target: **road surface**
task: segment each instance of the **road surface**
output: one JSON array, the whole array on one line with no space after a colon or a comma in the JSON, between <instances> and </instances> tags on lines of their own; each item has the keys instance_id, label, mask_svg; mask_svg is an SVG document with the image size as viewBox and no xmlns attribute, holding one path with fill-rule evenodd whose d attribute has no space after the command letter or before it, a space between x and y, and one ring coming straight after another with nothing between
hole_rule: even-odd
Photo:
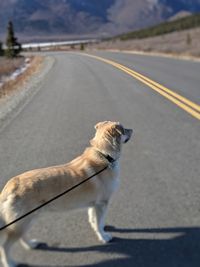
<instances>
[{"instance_id":1,"label":"road surface","mask_svg":"<svg viewBox=\"0 0 200 267\"><path fill-rule=\"evenodd\" d=\"M17 116L0 133L0 182L1 188L10 177L31 169L68 162L83 151L88 144L94 133L94 126L98 121L111 120L119 121L126 126L134 129L134 138L124 146L121 164L121 184L119 192L114 195L111 203L106 221L108 225L107 229L112 232L114 238L113 242L107 245L101 245L88 225L86 212L82 211L65 214L58 213L41 215L29 231L28 236L45 242L49 245L34 251L24 251L20 244L16 244L13 250L13 256L15 260L28 264L33 267L63 267L68 266L119 267L123 266L132 267L178 267L199 267L200 257L200 151L200 125L199 120L165 97L134 77L112 65L86 55L68 52L52 54L56 61L53 67L44 80L39 91ZM136 71L163 85L196 104L200 104L200 90L199 83L200 63L157 57L107 52L94 52L93 55L106 58Z\"/></svg>"}]
</instances>

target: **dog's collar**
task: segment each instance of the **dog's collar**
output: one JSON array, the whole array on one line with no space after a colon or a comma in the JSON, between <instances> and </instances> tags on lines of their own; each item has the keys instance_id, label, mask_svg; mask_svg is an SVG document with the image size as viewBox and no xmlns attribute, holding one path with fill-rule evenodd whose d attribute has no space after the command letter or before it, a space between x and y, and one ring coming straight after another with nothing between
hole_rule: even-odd
<instances>
[{"instance_id":1,"label":"dog's collar","mask_svg":"<svg viewBox=\"0 0 200 267\"><path fill-rule=\"evenodd\" d=\"M109 155L104 155L103 153L103 155L109 162L109 163L113 164L116 160Z\"/></svg>"},{"instance_id":2,"label":"dog's collar","mask_svg":"<svg viewBox=\"0 0 200 267\"><path fill-rule=\"evenodd\" d=\"M107 159L107 160L111 165L115 163L114 162L117 160L113 158L110 156L110 155L102 153L102 152L98 150L98 151L103 157Z\"/></svg>"}]
</instances>

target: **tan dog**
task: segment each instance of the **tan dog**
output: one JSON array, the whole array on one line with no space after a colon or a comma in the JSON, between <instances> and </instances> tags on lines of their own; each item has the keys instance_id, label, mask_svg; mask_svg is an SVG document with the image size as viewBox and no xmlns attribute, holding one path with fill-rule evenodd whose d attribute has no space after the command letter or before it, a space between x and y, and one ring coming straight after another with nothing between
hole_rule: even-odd
<instances>
[{"instance_id":1,"label":"tan dog","mask_svg":"<svg viewBox=\"0 0 200 267\"><path fill-rule=\"evenodd\" d=\"M132 134L132 129L125 129L121 124L114 122L107 121L98 123L95 127L96 131L95 137L90 142L91 146L86 149L82 155L76 158L67 164L34 170L26 172L13 178L8 181L0 195L0 227L14 220L69 188L104 168L104 167L109 166L106 170L80 186L74 190L58 199L39 211L47 211L60 210L67 211L72 209L88 207L88 211L89 221L99 240L104 243L109 242L112 238L110 234L104 231L104 219L108 203L112 194L115 190L118 184L119 172L119 161L122 144L128 141ZM0 232L1 258L4 267L12 267L16 266L10 257L10 251L12 244L18 240L27 248L34 248L39 244L35 241L29 241L24 238L24 234L36 214L34 213Z\"/></svg>"}]
</instances>

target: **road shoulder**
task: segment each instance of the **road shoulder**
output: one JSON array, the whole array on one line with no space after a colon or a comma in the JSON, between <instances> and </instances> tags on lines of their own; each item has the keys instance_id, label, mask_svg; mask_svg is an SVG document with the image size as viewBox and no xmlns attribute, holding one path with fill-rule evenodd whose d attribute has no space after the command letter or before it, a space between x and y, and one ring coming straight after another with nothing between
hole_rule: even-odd
<instances>
[{"instance_id":1,"label":"road shoulder","mask_svg":"<svg viewBox=\"0 0 200 267\"><path fill-rule=\"evenodd\" d=\"M16 87L11 93L0 99L0 130L1 132L8 123L15 117L16 117L23 108L31 99L41 88L41 83L44 78L49 71L50 71L53 66L55 61L53 57L47 56L42 60L41 65L34 73L27 78L25 82Z\"/></svg>"}]
</instances>

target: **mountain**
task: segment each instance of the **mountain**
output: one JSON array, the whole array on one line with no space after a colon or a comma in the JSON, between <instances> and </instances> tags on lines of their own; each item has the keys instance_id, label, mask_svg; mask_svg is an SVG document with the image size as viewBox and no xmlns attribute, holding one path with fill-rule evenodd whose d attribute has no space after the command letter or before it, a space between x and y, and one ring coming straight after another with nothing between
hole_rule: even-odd
<instances>
[{"instance_id":1,"label":"mountain","mask_svg":"<svg viewBox=\"0 0 200 267\"><path fill-rule=\"evenodd\" d=\"M29 35L36 34L48 34L46 35L55 34L88 33L93 32L102 24L107 22L107 10L114 2L114 0L94 0L90 1L72 0L47 0L43 1L37 0L0 0L0 17L1 33L6 27L8 20L12 20L15 26L15 31Z\"/></svg>"},{"instance_id":2,"label":"mountain","mask_svg":"<svg viewBox=\"0 0 200 267\"><path fill-rule=\"evenodd\" d=\"M39 36L49 36L86 35L90 34L103 36L112 35L156 24L169 19L178 13L185 12L195 13L200 11L200 0L113 0L33 0L0 0L0 35L5 34L8 21L12 20L15 26L15 30L19 35L28 37Z\"/></svg>"},{"instance_id":3,"label":"mountain","mask_svg":"<svg viewBox=\"0 0 200 267\"><path fill-rule=\"evenodd\" d=\"M172 21L177 20L181 18L187 17L192 15L192 13L188 11L181 11L177 13L176 13L174 16L170 17L168 21Z\"/></svg>"}]
</instances>

